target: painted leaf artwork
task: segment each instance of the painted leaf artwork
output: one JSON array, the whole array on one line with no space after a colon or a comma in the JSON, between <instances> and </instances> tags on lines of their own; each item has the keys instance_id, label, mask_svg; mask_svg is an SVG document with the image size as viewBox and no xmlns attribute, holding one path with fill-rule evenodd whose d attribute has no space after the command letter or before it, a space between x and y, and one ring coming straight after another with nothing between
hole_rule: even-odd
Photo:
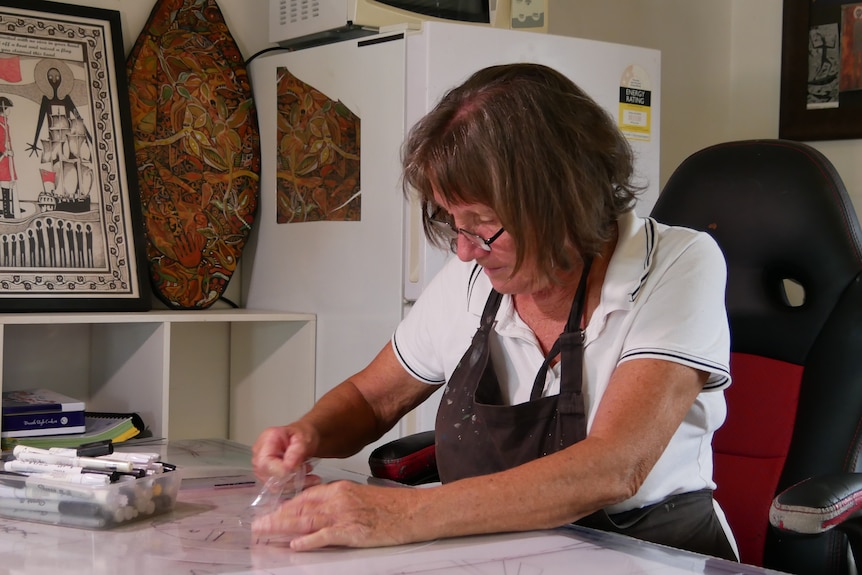
<instances>
[{"instance_id":1,"label":"painted leaf artwork","mask_svg":"<svg viewBox=\"0 0 862 575\"><path fill-rule=\"evenodd\" d=\"M279 67L277 81L277 223L318 221L322 220L357 221L361 219L360 164L360 119L340 101L334 101L318 90L301 81L283 67Z\"/></svg>"},{"instance_id":2,"label":"painted leaf artwork","mask_svg":"<svg viewBox=\"0 0 862 575\"><path fill-rule=\"evenodd\" d=\"M214 0L158 0L127 61L135 149L146 236L146 251L154 293L173 309L204 309L220 299L235 269L254 222L259 194L260 155L257 119L247 72L241 55Z\"/></svg>"}]
</instances>

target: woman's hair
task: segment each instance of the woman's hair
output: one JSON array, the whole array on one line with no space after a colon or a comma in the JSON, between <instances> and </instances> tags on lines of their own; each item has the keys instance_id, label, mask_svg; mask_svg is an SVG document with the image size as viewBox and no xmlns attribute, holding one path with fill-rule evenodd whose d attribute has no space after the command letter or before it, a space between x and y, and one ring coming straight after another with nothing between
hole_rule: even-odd
<instances>
[{"instance_id":1,"label":"woman's hair","mask_svg":"<svg viewBox=\"0 0 862 575\"><path fill-rule=\"evenodd\" d=\"M429 239L439 245L449 245L428 222L429 216L435 206L434 191L448 204L477 203L492 208L516 244L516 272L527 259L535 262L539 272L552 279L554 270L569 271L585 257L596 256L610 236L618 216L632 207L639 189L631 183L633 164L631 148L609 114L564 75L546 66L534 64L512 64L484 68L445 95L436 107L411 129L402 154L404 193L418 192L424 208L423 222Z\"/></svg>"}]
</instances>

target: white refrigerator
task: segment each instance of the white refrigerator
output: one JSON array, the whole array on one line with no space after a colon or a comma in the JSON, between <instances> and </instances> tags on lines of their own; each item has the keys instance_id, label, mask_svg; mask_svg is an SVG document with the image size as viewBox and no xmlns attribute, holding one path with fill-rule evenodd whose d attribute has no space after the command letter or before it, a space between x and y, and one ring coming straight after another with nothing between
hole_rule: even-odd
<instances>
[{"instance_id":1,"label":"white refrigerator","mask_svg":"<svg viewBox=\"0 0 862 575\"><path fill-rule=\"evenodd\" d=\"M315 313L317 318L315 399L367 364L388 341L400 319L448 255L424 243L418 207L403 200L400 181L400 150L408 129L450 89L479 68L499 63L538 62L562 71L607 109L627 136L635 153L638 180L648 187L636 209L642 215L648 214L659 193L660 89L660 53L654 50L546 34L426 21L420 30L399 30L293 51L270 52L253 60L249 69L261 131L262 164L260 210L242 262L243 299L244 307ZM339 101L361 119L360 185L361 220L276 223L276 72L281 67L333 100ZM373 447L386 440L433 427L439 392L378 442L344 463L349 468L367 471L367 457ZM291 386L290 373L285 373L283 386Z\"/></svg>"}]
</instances>

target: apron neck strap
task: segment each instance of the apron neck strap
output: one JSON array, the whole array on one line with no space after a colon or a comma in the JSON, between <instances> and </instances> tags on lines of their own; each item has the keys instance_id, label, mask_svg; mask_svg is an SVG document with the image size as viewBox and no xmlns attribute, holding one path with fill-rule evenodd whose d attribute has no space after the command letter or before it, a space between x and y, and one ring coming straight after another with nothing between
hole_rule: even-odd
<instances>
[{"instance_id":1,"label":"apron neck strap","mask_svg":"<svg viewBox=\"0 0 862 575\"><path fill-rule=\"evenodd\" d=\"M580 333L581 344L583 340L583 333L580 324L583 317L587 282L592 262L592 257L584 260L584 265L577 289L571 306L568 320L565 326L563 334ZM550 363L560 352L560 338L558 337L546 356L544 361L537 373L531 392L531 400L537 399L541 396Z\"/></svg>"},{"instance_id":2,"label":"apron neck strap","mask_svg":"<svg viewBox=\"0 0 862 575\"><path fill-rule=\"evenodd\" d=\"M584 260L584 265L577 289L570 311L568 320L563 332L573 332L580 329L580 324L584 314L584 305L587 291L586 286L592 263L592 257Z\"/></svg>"},{"instance_id":3,"label":"apron neck strap","mask_svg":"<svg viewBox=\"0 0 862 575\"><path fill-rule=\"evenodd\" d=\"M493 323L502 299L502 295L494 289L492 288L489 297L486 302L480 322L480 328L489 328Z\"/></svg>"}]
</instances>

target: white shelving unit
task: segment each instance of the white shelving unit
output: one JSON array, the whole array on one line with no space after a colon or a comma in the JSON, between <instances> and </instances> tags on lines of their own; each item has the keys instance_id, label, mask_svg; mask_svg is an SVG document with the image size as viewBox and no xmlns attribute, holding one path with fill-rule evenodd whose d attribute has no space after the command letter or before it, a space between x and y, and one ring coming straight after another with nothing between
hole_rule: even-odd
<instances>
[{"instance_id":1,"label":"white shelving unit","mask_svg":"<svg viewBox=\"0 0 862 575\"><path fill-rule=\"evenodd\" d=\"M314 314L238 309L194 311L156 311L133 313L0 314L0 389L11 390L46 387L86 401L88 411L138 412L155 436L172 439L223 438L251 444L262 429L294 420L310 408L314 400L316 318Z\"/></svg>"}]
</instances>

